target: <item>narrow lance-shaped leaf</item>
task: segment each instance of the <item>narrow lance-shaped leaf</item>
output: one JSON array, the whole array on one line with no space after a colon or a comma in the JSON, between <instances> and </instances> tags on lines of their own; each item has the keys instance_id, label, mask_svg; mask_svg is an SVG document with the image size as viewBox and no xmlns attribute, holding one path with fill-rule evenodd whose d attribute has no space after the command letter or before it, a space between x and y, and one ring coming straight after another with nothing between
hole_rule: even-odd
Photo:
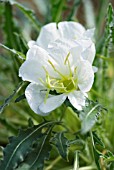
<instances>
[{"instance_id":1,"label":"narrow lance-shaped leaf","mask_svg":"<svg viewBox=\"0 0 114 170\"><path fill-rule=\"evenodd\" d=\"M22 100L26 98L25 95L26 94L23 94L17 98L16 99L15 101L16 103L21 101Z\"/></svg>"},{"instance_id":2,"label":"narrow lance-shaped leaf","mask_svg":"<svg viewBox=\"0 0 114 170\"><path fill-rule=\"evenodd\" d=\"M5 107L8 105L15 95L16 95L23 85L23 82L21 82L11 95L5 100L3 105L0 106L0 113L2 113Z\"/></svg>"},{"instance_id":3,"label":"narrow lance-shaped leaf","mask_svg":"<svg viewBox=\"0 0 114 170\"><path fill-rule=\"evenodd\" d=\"M58 122L44 122L40 124L35 126L31 127L24 131L22 130L20 130L19 135L16 137L14 137L10 138L10 142L6 147L4 150L4 160L1 161L0 165L0 169L3 170L12 170L16 168L19 164L21 162L24 160L30 150L30 148L34 142L40 138L45 134L43 132L42 134L42 129L48 127L52 126Z\"/></svg>"},{"instance_id":4,"label":"narrow lance-shaped leaf","mask_svg":"<svg viewBox=\"0 0 114 170\"><path fill-rule=\"evenodd\" d=\"M94 138L93 137L93 133L92 132L90 133L92 142L93 151L95 162L97 166L97 169L100 170L101 170L100 164L99 160L102 155L102 153L96 149L95 144Z\"/></svg>"},{"instance_id":5,"label":"narrow lance-shaped leaf","mask_svg":"<svg viewBox=\"0 0 114 170\"><path fill-rule=\"evenodd\" d=\"M93 132L93 135L94 143L99 145L103 147L104 149L105 147L105 146L101 139L99 138L96 132Z\"/></svg>"},{"instance_id":6,"label":"narrow lance-shaped leaf","mask_svg":"<svg viewBox=\"0 0 114 170\"><path fill-rule=\"evenodd\" d=\"M16 5L23 13L33 24L36 29L39 30L40 30L41 24L37 19L35 16L34 11L31 10L25 7L21 4L20 3L13 0L9 0L10 4L12 5Z\"/></svg>"},{"instance_id":7,"label":"narrow lance-shaped leaf","mask_svg":"<svg viewBox=\"0 0 114 170\"><path fill-rule=\"evenodd\" d=\"M18 55L19 57L20 58L24 60L26 59L26 57L23 53L18 51L14 49L10 49L10 48L0 43L0 46L13 53L14 54Z\"/></svg>"}]
</instances>

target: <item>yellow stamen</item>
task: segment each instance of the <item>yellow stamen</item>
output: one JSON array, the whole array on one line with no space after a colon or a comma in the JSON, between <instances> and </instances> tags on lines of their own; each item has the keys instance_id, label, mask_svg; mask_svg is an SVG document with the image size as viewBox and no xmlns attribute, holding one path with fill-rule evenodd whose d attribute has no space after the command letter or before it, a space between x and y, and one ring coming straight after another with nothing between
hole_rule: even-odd
<instances>
[{"instance_id":1,"label":"yellow stamen","mask_svg":"<svg viewBox=\"0 0 114 170\"><path fill-rule=\"evenodd\" d=\"M65 76L58 71L50 60L48 60L48 61L56 73L57 72L61 77L65 78L63 77Z\"/></svg>"},{"instance_id":2,"label":"yellow stamen","mask_svg":"<svg viewBox=\"0 0 114 170\"><path fill-rule=\"evenodd\" d=\"M64 63L66 66L66 62L67 62L70 55L70 52L69 52L66 57Z\"/></svg>"}]
</instances>

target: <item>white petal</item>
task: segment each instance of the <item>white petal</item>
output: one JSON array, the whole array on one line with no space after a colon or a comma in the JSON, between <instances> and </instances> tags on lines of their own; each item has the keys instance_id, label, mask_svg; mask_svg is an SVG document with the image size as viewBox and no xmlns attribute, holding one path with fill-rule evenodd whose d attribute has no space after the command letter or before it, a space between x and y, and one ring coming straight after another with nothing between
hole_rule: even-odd
<instances>
[{"instance_id":1,"label":"white petal","mask_svg":"<svg viewBox=\"0 0 114 170\"><path fill-rule=\"evenodd\" d=\"M84 36L91 39L93 38L95 32L95 28L91 28L93 29L89 29L85 31Z\"/></svg>"},{"instance_id":2,"label":"white petal","mask_svg":"<svg viewBox=\"0 0 114 170\"><path fill-rule=\"evenodd\" d=\"M34 45L38 45L36 41L30 40L28 43L28 47L30 48Z\"/></svg>"},{"instance_id":3,"label":"white petal","mask_svg":"<svg viewBox=\"0 0 114 170\"><path fill-rule=\"evenodd\" d=\"M44 116L48 114L47 113L43 114L39 109L39 105L43 102L46 94L45 90L45 86L44 88L43 86L31 83L31 84L28 85L25 91L25 95L27 99L28 103L33 111L36 113Z\"/></svg>"},{"instance_id":4,"label":"white petal","mask_svg":"<svg viewBox=\"0 0 114 170\"><path fill-rule=\"evenodd\" d=\"M45 73L44 68L43 70L41 63L40 65L39 61L32 60L28 60L24 62L21 66L19 70L19 77L22 77L23 81L27 81L36 83L40 83L40 79L41 77L44 81L45 79Z\"/></svg>"},{"instance_id":5,"label":"white petal","mask_svg":"<svg viewBox=\"0 0 114 170\"><path fill-rule=\"evenodd\" d=\"M45 50L38 46L35 45L33 46L28 50L26 60L22 65L19 70L19 76L22 77L23 80L30 81L30 82L39 83L39 79L41 78L41 79L45 80L45 76L46 74L44 70L44 66L45 68L49 73L50 74L53 76L56 75L53 73L55 73L52 67L49 63L48 60L49 60L54 64L52 65L56 65L56 63L48 54Z\"/></svg>"},{"instance_id":6,"label":"white petal","mask_svg":"<svg viewBox=\"0 0 114 170\"><path fill-rule=\"evenodd\" d=\"M88 92L91 88L93 84L94 80L94 74L92 66L88 61L84 60L79 62L81 63L80 64L77 68L78 81L78 85L79 89L83 92Z\"/></svg>"},{"instance_id":7,"label":"white petal","mask_svg":"<svg viewBox=\"0 0 114 170\"><path fill-rule=\"evenodd\" d=\"M58 39L55 41L49 44L48 52L50 53L50 54L54 59L55 60L58 62L59 62L63 61L63 63L65 59L68 54L70 49L76 46L78 44L74 41L70 40L68 41L67 39L63 38L62 39Z\"/></svg>"},{"instance_id":8,"label":"white petal","mask_svg":"<svg viewBox=\"0 0 114 170\"><path fill-rule=\"evenodd\" d=\"M85 106L85 98L84 94L80 91L75 91L71 93L69 93L68 98L70 102L73 106L74 107L78 110L82 110L82 106Z\"/></svg>"},{"instance_id":9,"label":"white petal","mask_svg":"<svg viewBox=\"0 0 114 170\"><path fill-rule=\"evenodd\" d=\"M66 21L58 23L58 27L61 37L65 37L67 40L67 38L70 39L76 39L80 38L85 31L85 29L81 24L74 22L69 21L71 22L69 22Z\"/></svg>"},{"instance_id":10,"label":"white petal","mask_svg":"<svg viewBox=\"0 0 114 170\"><path fill-rule=\"evenodd\" d=\"M68 74L69 72L68 65L65 65L65 60L70 51L71 48L75 46L76 46L77 43L74 41L70 41L69 39L69 41L63 38L61 40L59 39L54 42L50 44L51 48L48 48L48 51L50 55L54 60L54 62L55 60L57 64L58 63L57 69L61 72L63 73L61 74ZM72 60L71 56L70 54L69 58L70 62Z\"/></svg>"},{"instance_id":11,"label":"white petal","mask_svg":"<svg viewBox=\"0 0 114 170\"><path fill-rule=\"evenodd\" d=\"M76 46L70 49L70 52L72 57L72 61L70 61L71 65L72 66L76 67L76 65L77 67L80 62L81 58L81 54L83 49L80 45L76 45Z\"/></svg>"},{"instance_id":12,"label":"white petal","mask_svg":"<svg viewBox=\"0 0 114 170\"><path fill-rule=\"evenodd\" d=\"M90 46L85 49L82 53L82 55L83 59L87 60L92 64L95 57L95 54L96 52L94 43L91 43Z\"/></svg>"},{"instance_id":13,"label":"white petal","mask_svg":"<svg viewBox=\"0 0 114 170\"><path fill-rule=\"evenodd\" d=\"M52 96L46 100L46 103L43 102L39 107L40 111L44 113L50 112L54 110L60 106L61 104L62 106L62 104L65 100L67 96L65 94L61 94L61 95Z\"/></svg>"},{"instance_id":14,"label":"white petal","mask_svg":"<svg viewBox=\"0 0 114 170\"><path fill-rule=\"evenodd\" d=\"M37 41L38 45L45 49L47 49L49 43L56 40L56 39L60 37L59 34L58 30L57 29L56 23L52 23L48 24L42 27L38 38Z\"/></svg>"},{"instance_id":15,"label":"white petal","mask_svg":"<svg viewBox=\"0 0 114 170\"><path fill-rule=\"evenodd\" d=\"M28 51L27 53L26 60L33 60L37 61L37 60L42 63L46 63L49 59L50 61L50 56L49 56L47 51L40 47L36 45L35 45L31 46L31 47Z\"/></svg>"}]
</instances>

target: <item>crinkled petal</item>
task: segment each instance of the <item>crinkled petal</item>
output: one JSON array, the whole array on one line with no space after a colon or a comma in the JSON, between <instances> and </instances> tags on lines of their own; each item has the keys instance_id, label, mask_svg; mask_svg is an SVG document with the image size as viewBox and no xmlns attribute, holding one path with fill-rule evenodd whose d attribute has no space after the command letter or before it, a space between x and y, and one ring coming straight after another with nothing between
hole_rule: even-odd
<instances>
[{"instance_id":1,"label":"crinkled petal","mask_svg":"<svg viewBox=\"0 0 114 170\"><path fill-rule=\"evenodd\" d=\"M21 66L19 70L19 77L23 77L22 78L23 81L27 81L36 83L40 83L40 78L43 80L45 80L45 73L44 68L43 70L41 63L40 65L39 61L32 60L28 60L24 62Z\"/></svg>"},{"instance_id":2,"label":"crinkled petal","mask_svg":"<svg viewBox=\"0 0 114 170\"><path fill-rule=\"evenodd\" d=\"M44 115L39 109L39 106L44 100L46 94L45 87L42 86L37 84L32 83L28 85L25 91L25 95L27 99L28 103L29 104L31 109L36 113L44 116L48 114L47 111Z\"/></svg>"},{"instance_id":3,"label":"crinkled petal","mask_svg":"<svg viewBox=\"0 0 114 170\"><path fill-rule=\"evenodd\" d=\"M55 41L49 44L49 46L48 51L50 55L51 55L54 60L61 63L62 60L63 64L66 57L69 52L69 50L77 45L78 44L74 41L69 40L69 42L67 39L63 38L62 39L58 39Z\"/></svg>"},{"instance_id":4,"label":"crinkled petal","mask_svg":"<svg viewBox=\"0 0 114 170\"><path fill-rule=\"evenodd\" d=\"M39 35L37 41L38 45L45 49L47 49L49 43L54 41L58 38L60 37L59 34L59 32L58 32L56 23L52 23L48 24L42 27Z\"/></svg>"},{"instance_id":5,"label":"crinkled petal","mask_svg":"<svg viewBox=\"0 0 114 170\"><path fill-rule=\"evenodd\" d=\"M85 98L86 98L82 92L80 91L75 91L71 93L69 93L68 98L70 102L73 106L75 108L78 110L82 110L82 106L85 106Z\"/></svg>"},{"instance_id":6,"label":"crinkled petal","mask_svg":"<svg viewBox=\"0 0 114 170\"><path fill-rule=\"evenodd\" d=\"M65 94L61 94L61 95L52 96L47 99L45 103L44 101L39 107L40 111L44 113L44 114L48 112L48 113L54 110L60 106L61 104L62 106L62 104L65 100L67 96Z\"/></svg>"},{"instance_id":7,"label":"crinkled petal","mask_svg":"<svg viewBox=\"0 0 114 170\"><path fill-rule=\"evenodd\" d=\"M38 59L39 62L44 64L47 63L48 60L50 60L50 57L47 51L40 47L36 45L32 45L34 46L30 46L32 47L29 49L27 53L26 60L33 60L37 61Z\"/></svg>"},{"instance_id":8,"label":"crinkled petal","mask_svg":"<svg viewBox=\"0 0 114 170\"><path fill-rule=\"evenodd\" d=\"M87 60L92 64L95 57L96 50L95 49L95 44L93 43L91 43L90 46L85 49L82 53L82 55L83 59Z\"/></svg>"},{"instance_id":9,"label":"crinkled petal","mask_svg":"<svg viewBox=\"0 0 114 170\"><path fill-rule=\"evenodd\" d=\"M41 79L45 80L46 72L45 73L44 68L48 71L51 76L56 76L56 74L53 69L51 65L49 63L50 60L53 64L53 65L57 65L57 63L53 60L51 56L49 56L47 52L45 50L38 46L35 45L33 46L28 50L26 60L21 66L19 70L19 76L23 78L21 79L28 81L36 83L39 83L39 79Z\"/></svg>"},{"instance_id":10,"label":"crinkled petal","mask_svg":"<svg viewBox=\"0 0 114 170\"><path fill-rule=\"evenodd\" d=\"M26 60L21 66L19 70L19 77L22 77L23 80L30 81L30 82L39 83L39 78L45 79L45 72L42 66L49 67L48 61L46 60L50 59L50 57L46 51L40 47L39 47L35 45L33 46L28 50Z\"/></svg>"},{"instance_id":11,"label":"crinkled petal","mask_svg":"<svg viewBox=\"0 0 114 170\"><path fill-rule=\"evenodd\" d=\"M80 64L77 68L78 81L78 85L79 89L83 92L88 92L91 88L93 84L94 80L94 72L92 66L88 61L84 60L79 62L81 63Z\"/></svg>"},{"instance_id":12,"label":"crinkled petal","mask_svg":"<svg viewBox=\"0 0 114 170\"><path fill-rule=\"evenodd\" d=\"M70 21L70 22L65 21L63 22L58 23L58 27L61 37L65 37L67 39L76 39L80 38L85 31L85 29L81 24L74 22Z\"/></svg>"},{"instance_id":13,"label":"crinkled petal","mask_svg":"<svg viewBox=\"0 0 114 170\"><path fill-rule=\"evenodd\" d=\"M91 28L93 29L88 29L85 31L83 36L84 36L91 39L93 38L95 32L95 28Z\"/></svg>"},{"instance_id":14,"label":"crinkled petal","mask_svg":"<svg viewBox=\"0 0 114 170\"><path fill-rule=\"evenodd\" d=\"M30 48L35 45L39 45L38 44L36 41L30 40L28 43L28 47Z\"/></svg>"},{"instance_id":15,"label":"crinkled petal","mask_svg":"<svg viewBox=\"0 0 114 170\"><path fill-rule=\"evenodd\" d=\"M70 51L72 58L71 56L72 60L71 61L69 57L70 62L72 68L73 65L74 67L78 66L79 63L82 57L81 56L82 51L83 49L80 45L76 45L76 46L70 49Z\"/></svg>"},{"instance_id":16,"label":"crinkled petal","mask_svg":"<svg viewBox=\"0 0 114 170\"><path fill-rule=\"evenodd\" d=\"M71 59L71 55L69 55L70 49L78 44L74 41L69 41L71 40L67 41L66 39L59 39L54 42L50 44L50 48L48 48L48 51L50 55L54 60L54 62L55 60L57 64L58 63L57 69L61 72L63 73L61 74L67 74L69 73L68 64L65 64L65 61L68 55L70 56L68 57L70 62L71 62L72 58Z\"/></svg>"}]
</instances>

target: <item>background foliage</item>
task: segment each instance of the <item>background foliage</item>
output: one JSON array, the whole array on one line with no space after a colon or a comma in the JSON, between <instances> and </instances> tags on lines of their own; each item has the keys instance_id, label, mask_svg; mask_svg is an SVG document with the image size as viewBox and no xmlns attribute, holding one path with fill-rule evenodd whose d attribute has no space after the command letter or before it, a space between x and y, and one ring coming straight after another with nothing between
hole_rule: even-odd
<instances>
[{"instance_id":1,"label":"background foliage","mask_svg":"<svg viewBox=\"0 0 114 170\"><path fill-rule=\"evenodd\" d=\"M30 1L26 0L15 1L11 0L7 1L0 1L0 43L5 45L0 45L0 106L0 145L7 148L4 151L4 157L6 162L3 161L1 165L2 169L8 170L12 169L25 170L30 169L32 170L36 168L40 170L44 168L46 170L56 170L60 169L65 170L69 170L73 168L74 156L75 154L75 160L74 169L76 166L81 170L97 169L108 170L106 169L113 170L114 166L113 162L114 158L113 154L114 152L114 102L114 20L113 1L105 0L34 0ZM95 27L95 41L97 53L94 65L98 67L98 72L96 73L94 85L89 94L89 98L95 101L87 101L90 102L89 108L85 108L81 113L77 114L66 104L57 109L44 119L40 116L36 115L29 107L24 97L24 91L27 84L22 82L18 75L18 71L20 66L24 60L28 48L26 43L31 39L37 40L36 39L42 26L50 22L57 22L67 20L79 21L87 28ZM9 136L17 136L10 139L10 144L7 146ZM0 154L1 160L3 157L3 153L1 147ZM8 159L13 151L12 158ZM16 150L17 145L21 148ZM26 149L24 144L26 138ZM33 157L37 158L37 160L31 159ZM93 109L92 114L88 114ZM31 141L35 142L31 146ZM21 129L19 133L18 135L18 129ZM105 107L108 111L104 111ZM29 156L28 152L33 156ZM63 123L61 126L61 119ZM27 137L29 133L31 136ZM37 156L39 152L40 157ZM41 152L38 151L42 148ZM44 143L42 147L40 145Z\"/></svg>"}]
</instances>

